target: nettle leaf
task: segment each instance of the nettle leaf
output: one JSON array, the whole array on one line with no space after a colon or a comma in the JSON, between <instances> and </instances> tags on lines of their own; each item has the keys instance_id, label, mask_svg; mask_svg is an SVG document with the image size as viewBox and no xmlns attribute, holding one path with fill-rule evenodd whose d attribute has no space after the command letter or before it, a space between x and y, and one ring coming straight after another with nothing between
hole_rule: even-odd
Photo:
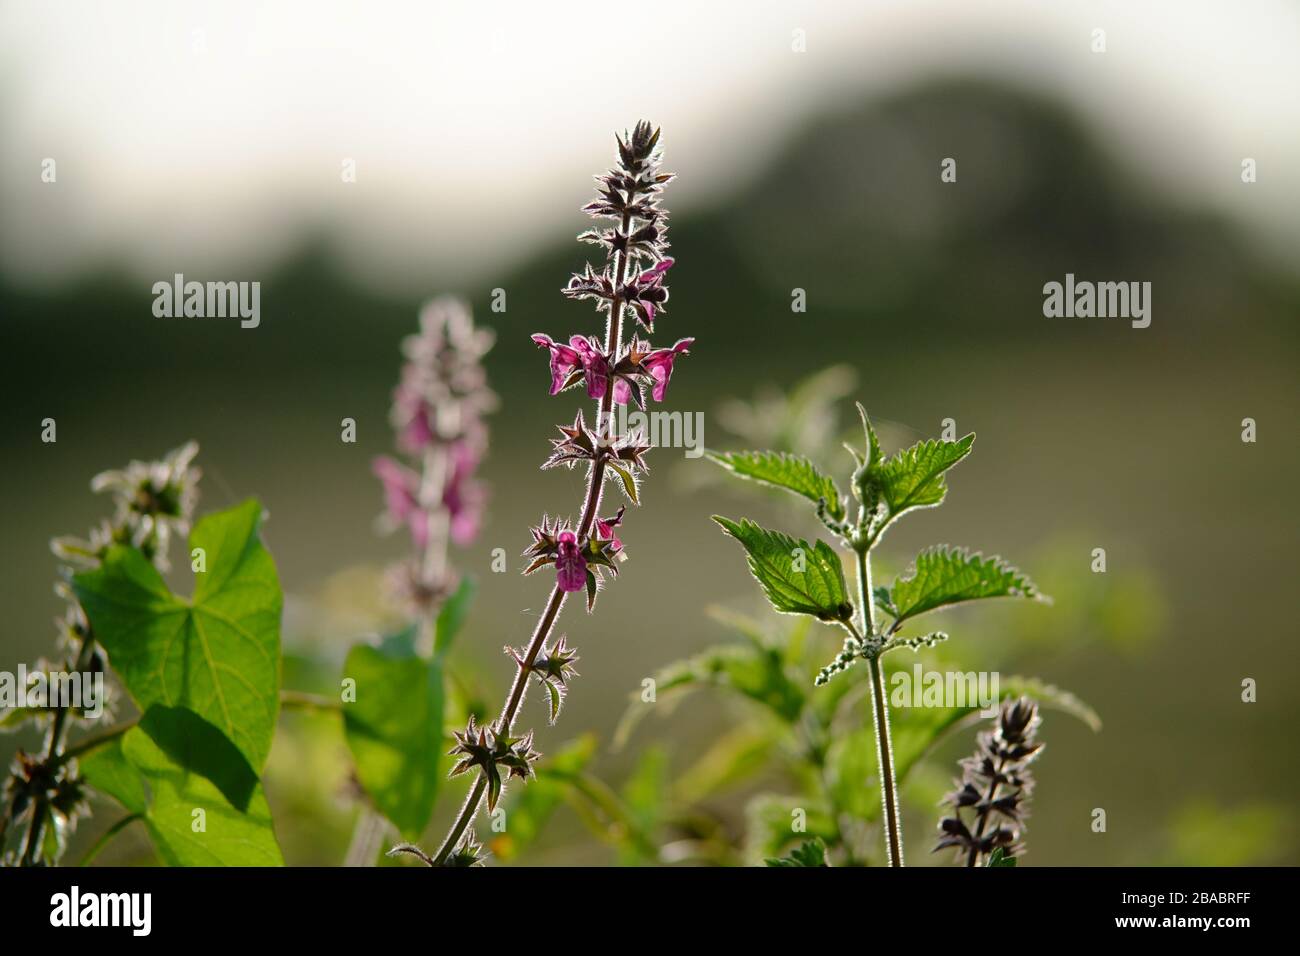
<instances>
[{"instance_id":1,"label":"nettle leaf","mask_svg":"<svg viewBox=\"0 0 1300 956\"><path fill-rule=\"evenodd\" d=\"M457 589L441 608L436 619L434 647L434 655L440 657L446 654L455 638L461 629L476 592L477 585L474 579L467 576L460 583Z\"/></svg>"},{"instance_id":2,"label":"nettle leaf","mask_svg":"<svg viewBox=\"0 0 1300 956\"><path fill-rule=\"evenodd\" d=\"M191 600L172 594L157 570L138 550L118 545L109 550L100 568L75 575L72 586L91 623L97 641L108 651L111 665L142 712L156 704L186 707L220 729L259 772L269 752L278 712L281 674L280 647L281 591L273 560L259 539L262 505L253 499L200 520L190 537L190 549L202 549L207 570L198 573Z\"/></svg>"},{"instance_id":3,"label":"nettle leaf","mask_svg":"<svg viewBox=\"0 0 1300 956\"><path fill-rule=\"evenodd\" d=\"M284 861L274 833L269 807L256 774L246 759L222 730L185 708L155 705L121 738L94 751L80 761L80 770L90 785L116 799L129 811L139 814L162 861L171 866L280 866Z\"/></svg>"},{"instance_id":4,"label":"nettle leaf","mask_svg":"<svg viewBox=\"0 0 1300 956\"><path fill-rule=\"evenodd\" d=\"M956 441L926 440L898 453L873 470L875 479L879 485L888 509L888 520L892 520L910 509L938 506L945 499L947 488L944 473L970 453L976 435L972 433Z\"/></svg>"},{"instance_id":5,"label":"nettle leaf","mask_svg":"<svg viewBox=\"0 0 1300 956\"><path fill-rule=\"evenodd\" d=\"M788 490L802 496L815 503L824 500L828 514L837 521L845 518L844 503L835 481L821 471L808 459L793 454L778 452L749 451L729 453L709 454L710 458L738 476Z\"/></svg>"},{"instance_id":6,"label":"nettle leaf","mask_svg":"<svg viewBox=\"0 0 1300 956\"><path fill-rule=\"evenodd\" d=\"M441 657L426 658L416 653L413 628L385 640L380 646L355 645L345 661L344 676L355 680L356 699L343 705L345 738L355 763L358 780L379 811L394 824L406 839L416 840L429 822L441 780L440 764L446 748L443 739L445 693Z\"/></svg>"},{"instance_id":7,"label":"nettle leaf","mask_svg":"<svg viewBox=\"0 0 1300 956\"><path fill-rule=\"evenodd\" d=\"M1004 868L1008 867L1013 868L1017 866L1017 858L1007 855L1005 849L1001 847L996 847L990 855L986 866L992 868Z\"/></svg>"},{"instance_id":8,"label":"nettle leaf","mask_svg":"<svg viewBox=\"0 0 1300 956\"><path fill-rule=\"evenodd\" d=\"M935 546L921 552L907 574L898 578L885 596L877 591L877 605L900 621L943 607L972 600L1005 597L1017 597L1046 600L1031 580L1012 565L995 556L986 557L976 552L945 546Z\"/></svg>"},{"instance_id":9,"label":"nettle leaf","mask_svg":"<svg viewBox=\"0 0 1300 956\"><path fill-rule=\"evenodd\" d=\"M763 528L746 518L737 523L715 514L713 520L740 542L747 552L749 568L775 609L784 613L807 614L828 622L849 620L854 610L846 598L846 588L842 565L838 556L825 542L818 540L814 544Z\"/></svg>"},{"instance_id":10,"label":"nettle leaf","mask_svg":"<svg viewBox=\"0 0 1300 956\"><path fill-rule=\"evenodd\" d=\"M768 867L828 867L825 857L825 846L818 840L806 842L784 857L776 858L769 858L764 861Z\"/></svg>"}]
</instances>

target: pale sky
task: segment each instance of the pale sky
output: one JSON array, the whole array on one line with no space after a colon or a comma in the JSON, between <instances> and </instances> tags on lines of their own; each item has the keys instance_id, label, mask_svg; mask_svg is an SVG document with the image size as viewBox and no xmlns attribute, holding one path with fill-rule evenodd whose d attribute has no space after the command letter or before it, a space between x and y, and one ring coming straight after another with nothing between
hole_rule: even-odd
<instances>
[{"instance_id":1,"label":"pale sky","mask_svg":"<svg viewBox=\"0 0 1300 956\"><path fill-rule=\"evenodd\" d=\"M1277 248L1300 239L1300 3L1290 0L1072 2L1068 0L853 0L810 2L664 0L643 4L557 0L550 2L178 2L171 0L108 3L21 0L0 4L0 262L13 279L40 283L112 263L152 279L186 266L231 276L292 251L306 230L325 231L342 267L370 285L402 293L423 291L440 278L484 279L569 222L612 150L612 132L644 116L664 126L668 168L691 173L674 186L672 210L679 216L723 197L757 169L791 124L828 105L888 93L929 76L978 70L1067 98L1159 189L1175 190L1250 226ZM1238 173L1244 156L1256 157L1263 191L1245 192ZM357 182L346 185L339 176L344 159L356 160ZM45 157L57 162L57 183L40 182ZM1106 53L1091 52L1093 28L1106 30ZM806 53L792 51L794 30L806 31Z\"/></svg>"}]
</instances>

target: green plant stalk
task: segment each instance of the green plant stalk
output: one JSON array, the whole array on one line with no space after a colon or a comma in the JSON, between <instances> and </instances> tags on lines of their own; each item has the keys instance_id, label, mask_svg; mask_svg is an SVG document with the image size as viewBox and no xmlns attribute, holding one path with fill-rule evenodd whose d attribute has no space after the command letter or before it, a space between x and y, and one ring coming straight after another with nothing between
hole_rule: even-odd
<instances>
[{"instance_id":1,"label":"green plant stalk","mask_svg":"<svg viewBox=\"0 0 1300 956\"><path fill-rule=\"evenodd\" d=\"M868 658L871 680L874 730L877 748L877 764L881 782L883 815L890 866L903 867L902 833L889 722L887 692L878 653L873 651ZM875 632L875 617L872 599L872 581L869 548L864 545L856 550L861 629L870 641Z\"/></svg>"}]
</instances>

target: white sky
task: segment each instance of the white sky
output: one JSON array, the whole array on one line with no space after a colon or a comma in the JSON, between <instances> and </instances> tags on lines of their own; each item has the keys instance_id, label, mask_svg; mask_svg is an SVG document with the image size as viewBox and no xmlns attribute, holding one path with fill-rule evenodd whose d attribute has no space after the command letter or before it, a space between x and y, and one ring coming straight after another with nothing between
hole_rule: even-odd
<instances>
[{"instance_id":1,"label":"white sky","mask_svg":"<svg viewBox=\"0 0 1300 956\"><path fill-rule=\"evenodd\" d=\"M1072 2L1068 0L859 0L782 2L715 0L463 2L72 2L21 0L0 5L0 269L36 282L111 262L155 278L185 267L223 276L292 250L306 228L326 231L344 266L366 281L394 291L426 290L438 278L483 279L575 216L597 170L611 158L612 132L644 116L664 126L669 168L688 173L674 188L672 209L679 215L718 198L758 167L789 125L827 104L889 92L930 75L977 69L1068 97L1161 188L1174 189L1259 229L1271 241L1300 239L1300 3L1290 0ZM1246 193L1238 174L1242 156L1257 158L1261 189ZM357 161L358 183L345 186L339 172L345 156ZM58 162L58 183L39 182L44 157ZM1106 29L1107 53L1089 51L1094 27ZM795 28L807 31L807 53L790 51Z\"/></svg>"}]
</instances>

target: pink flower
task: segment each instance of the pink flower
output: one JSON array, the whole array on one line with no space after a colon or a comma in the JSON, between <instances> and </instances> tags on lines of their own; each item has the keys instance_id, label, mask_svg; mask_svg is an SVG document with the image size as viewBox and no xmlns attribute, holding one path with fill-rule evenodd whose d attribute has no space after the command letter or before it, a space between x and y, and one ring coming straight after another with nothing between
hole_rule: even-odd
<instances>
[{"instance_id":1,"label":"pink flower","mask_svg":"<svg viewBox=\"0 0 1300 956\"><path fill-rule=\"evenodd\" d=\"M622 506L618 511L613 517L606 519L596 518L596 525L597 536L600 540L611 541L610 552L616 553L622 550L623 545L614 528L621 524L625 510Z\"/></svg>"},{"instance_id":2,"label":"pink flower","mask_svg":"<svg viewBox=\"0 0 1300 956\"><path fill-rule=\"evenodd\" d=\"M479 462L479 453L467 442L458 442L450 448L449 474L443 495L443 504L449 515L450 536L455 543L463 546L472 542L478 531L486 495L481 485L472 479Z\"/></svg>"},{"instance_id":3,"label":"pink flower","mask_svg":"<svg viewBox=\"0 0 1300 956\"><path fill-rule=\"evenodd\" d=\"M531 339L539 346L551 350L550 366L552 381L550 394L555 395L561 391L574 370L580 368L585 372L587 393L590 398L598 399L603 397L608 386L609 376L609 363L607 357L599 351L589 338L578 335L571 337L569 346L557 343L545 334L534 334Z\"/></svg>"},{"instance_id":4,"label":"pink flower","mask_svg":"<svg viewBox=\"0 0 1300 956\"><path fill-rule=\"evenodd\" d=\"M563 531L557 537L557 550L555 562L558 574L558 585L564 592L574 592L583 590L586 586L587 574L587 563L579 548L574 533L570 531Z\"/></svg>"},{"instance_id":5,"label":"pink flower","mask_svg":"<svg viewBox=\"0 0 1300 956\"><path fill-rule=\"evenodd\" d=\"M655 401L663 401L676 357L680 354L689 354L689 348L694 342L693 338L680 339L672 348L652 351L641 359L641 367L650 373L655 383L652 390L652 396Z\"/></svg>"},{"instance_id":6,"label":"pink flower","mask_svg":"<svg viewBox=\"0 0 1300 956\"><path fill-rule=\"evenodd\" d=\"M603 398L608 387L609 373L609 363L605 356L597 350L589 340L582 336L573 336L570 341L571 346L579 353L586 376L587 393L589 398L598 399Z\"/></svg>"},{"instance_id":7,"label":"pink flower","mask_svg":"<svg viewBox=\"0 0 1300 956\"><path fill-rule=\"evenodd\" d=\"M417 473L385 455L373 459L372 469L381 482L384 491L388 516L396 524L407 524L417 548L424 549L428 540L428 525L427 516L418 504L420 479Z\"/></svg>"},{"instance_id":8,"label":"pink flower","mask_svg":"<svg viewBox=\"0 0 1300 956\"><path fill-rule=\"evenodd\" d=\"M578 352L573 349L553 341L548 335L538 333L531 336L532 340L540 347L549 349L551 354L550 359L550 368L552 376L551 395L558 394L572 371L581 364L581 357Z\"/></svg>"},{"instance_id":9,"label":"pink flower","mask_svg":"<svg viewBox=\"0 0 1300 956\"><path fill-rule=\"evenodd\" d=\"M638 319L647 330L652 330L657 309L663 312L663 304L668 300L668 290L662 285L668 270L675 263L672 258L665 257L649 269L642 272L630 283L628 293L630 302L636 311Z\"/></svg>"},{"instance_id":10,"label":"pink flower","mask_svg":"<svg viewBox=\"0 0 1300 956\"><path fill-rule=\"evenodd\" d=\"M400 449L411 455L418 455L433 443L436 437L430 418L428 404L410 375L404 375L404 379L393 392L393 420L397 426L397 444Z\"/></svg>"}]
</instances>

